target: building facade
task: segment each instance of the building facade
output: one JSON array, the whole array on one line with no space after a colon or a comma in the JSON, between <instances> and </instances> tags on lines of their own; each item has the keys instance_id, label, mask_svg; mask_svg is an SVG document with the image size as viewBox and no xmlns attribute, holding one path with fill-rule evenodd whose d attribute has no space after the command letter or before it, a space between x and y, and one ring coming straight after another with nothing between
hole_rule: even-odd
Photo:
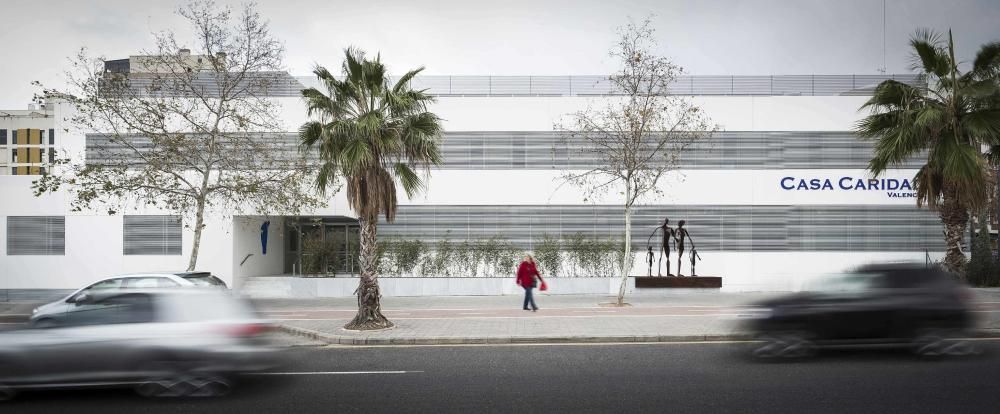
<instances>
[{"instance_id":1,"label":"building facade","mask_svg":"<svg viewBox=\"0 0 1000 414\"><path fill-rule=\"evenodd\" d=\"M643 254L652 231L666 218L685 221L701 257L698 274L724 276L724 290L798 290L817 277L872 261L940 259L944 250L940 221L934 213L916 208L912 181L920 160L911 160L873 181L866 171L872 143L859 140L850 131L864 113L858 111L878 82L891 76L691 76L679 78L674 93L691 97L723 130L682 154L679 167L661 180L662 197L644 200L633 215L633 245L638 251L633 274L646 274ZM379 224L380 237L426 242L480 240L500 236L520 250L532 251L543 238L566 238L576 235L611 239L623 237L623 209L615 196L584 202L583 191L561 183L563 172L585 170L599 162L577 154L552 129L564 116L601 100L620 99L605 79L598 76L425 76L413 82L438 98L431 110L444 119L443 165L433 171L426 192L409 201L402 192L396 222ZM99 277L135 271L182 269L186 266L192 235L181 219L167 212L144 209L111 216L96 212L72 212L63 193L34 197L30 190L31 176L2 176L0 263L0 288L74 288ZM332 196L328 206L301 217L279 216L212 217L203 235L199 268L211 271L237 287L256 277L302 273L305 234L340 243L342 259L323 272L350 273L357 227L342 192ZM83 156L107 142L100 134L68 133L51 140L72 109L67 103L51 102L46 108L50 124L18 127L51 130L46 137L28 138L28 147L51 152L53 147ZM282 105L286 134L273 137L295 145L297 127L307 120L298 90L316 84L312 78L287 76L268 94ZM3 170L40 173L45 155L31 153L25 162L8 162ZM896 75L899 80L919 85L920 78ZM45 234L27 243L23 234ZM129 71L120 60L117 71Z\"/></svg>"}]
</instances>

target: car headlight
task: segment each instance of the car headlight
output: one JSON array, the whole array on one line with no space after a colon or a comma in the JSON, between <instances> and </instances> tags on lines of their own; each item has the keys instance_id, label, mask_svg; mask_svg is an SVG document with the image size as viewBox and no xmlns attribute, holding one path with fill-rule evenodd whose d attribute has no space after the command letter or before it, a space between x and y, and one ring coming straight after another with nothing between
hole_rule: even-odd
<instances>
[{"instance_id":1,"label":"car headlight","mask_svg":"<svg viewBox=\"0 0 1000 414\"><path fill-rule=\"evenodd\" d=\"M36 314L38 312L38 308L34 308L32 311L32 314Z\"/></svg>"}]
</instances>

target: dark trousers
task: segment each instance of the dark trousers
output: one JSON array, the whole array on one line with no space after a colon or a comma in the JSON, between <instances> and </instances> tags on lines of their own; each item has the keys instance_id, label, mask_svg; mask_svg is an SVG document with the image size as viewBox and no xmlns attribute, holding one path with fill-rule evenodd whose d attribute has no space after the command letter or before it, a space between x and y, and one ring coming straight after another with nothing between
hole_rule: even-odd
<instances>
[{"instance_id":1,"label":"dark trousers","mask_svg":"<svg viewBox=\"0 0 1000 414\"><path fill-rule=\"evenodd\" d=\"M523 309L529 309L529 302L532 309L538 309L534 301L533 296L533 287L525 287L525 297L523 307Z\"/></svg>"}]
</instances>

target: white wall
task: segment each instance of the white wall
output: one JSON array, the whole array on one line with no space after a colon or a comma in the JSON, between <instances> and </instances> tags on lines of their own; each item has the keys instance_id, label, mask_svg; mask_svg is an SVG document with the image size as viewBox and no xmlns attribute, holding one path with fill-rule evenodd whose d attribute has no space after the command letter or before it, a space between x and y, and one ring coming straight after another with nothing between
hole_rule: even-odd
<instances>
[{"instance_id":1,"label":"white wall","mask_svg":"<svg viewBox=\"0 0 1000 414\"><path fill-rule=\"evenodd\" d=\"M270 275L279 275L283 273L284 257L284 221L281 217L239 216L233 218L232 240L233 244L232 267L234 275L232 287L240 288L247 277ZM260 236L261 232L260 227L264 221L271 221L268 230L267 253L263 255ZM246 261L241 264L245 257L247 257Z\"/></svg>"},{"instance_id":2,"label":"white wall","mask_svg":"<svg viewBox=\"0 0 1000 414\"><path fill-rule=\"evenodd\" d=\"M913 198L890 197L884 190L843 190L838 182L842 177L867 178L869 174L863 170L830 170L695 170L673 171L662 177L658 185L665 195L658 199L648 199L643 202L659 204L756 205L916 205ZM582 204L585 196L581 190L570 185L562 185L561 170L439 170L434 172L425 193L411 200L400 189L398 196L401 204L424 205L458 204L463 205L521 205ZM830 190L786 190L780 185L783 177L830 179L834 188ZM913 179L917 170L889 170L881 178ZM619 204L621 197L612 189L605 198L597 201L603 204Z\"/></svg>"}]
</instances>

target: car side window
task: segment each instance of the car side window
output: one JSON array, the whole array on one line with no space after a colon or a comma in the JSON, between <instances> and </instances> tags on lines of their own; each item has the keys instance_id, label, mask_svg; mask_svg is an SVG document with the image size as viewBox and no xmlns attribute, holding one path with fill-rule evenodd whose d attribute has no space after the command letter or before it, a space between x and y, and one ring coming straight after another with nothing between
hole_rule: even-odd
<instances>
[{"instance_id":1,"label":"car side window","mask_svg":"<svg viewBox=\"0 0 1000 414\"><path fill-rule=\"evenodd\" d=\"M149 295L143 294L126 294L107 297L93 302L95 306L74 318L70 318L64 326L108 325L110 324L143 323L154 321L153 303Z\"/></svg>"},{"instance_id":2,"label":"car side window","mask_svg":"<svg viewBox=\"0 0 1000 414\"><path fill-rule=\"evenodd\" d=\"M102 281L93 284L82 290L76 295L72 298L73 302L86 293L89 294L98 291L123 288L122 287L124 280L123 278L116 278Z\"/></svg>"},{"instance_id":3,"label":"car side window","mask_svg":"<svg viewBox=\"0 0 1000 414\"><path fill-rule=\"evenodd\" d=\"M116 306L118 310L117 323L147 323L154 321L154 308L152 299L150 295L142 294L119 295L115 299Z\"/></svg>"},{"instance_id":4,"label":"car side window","mask_svg":"<svg viewBox=\"0 0 1000 414\"><path fill-rule=\"evenodd\" d=\"M121 288L123 283L123 278L116 278L99 282L94 284L87 288L87 290L93 290L116 289Z\"/></svg>"}]
</instances>

